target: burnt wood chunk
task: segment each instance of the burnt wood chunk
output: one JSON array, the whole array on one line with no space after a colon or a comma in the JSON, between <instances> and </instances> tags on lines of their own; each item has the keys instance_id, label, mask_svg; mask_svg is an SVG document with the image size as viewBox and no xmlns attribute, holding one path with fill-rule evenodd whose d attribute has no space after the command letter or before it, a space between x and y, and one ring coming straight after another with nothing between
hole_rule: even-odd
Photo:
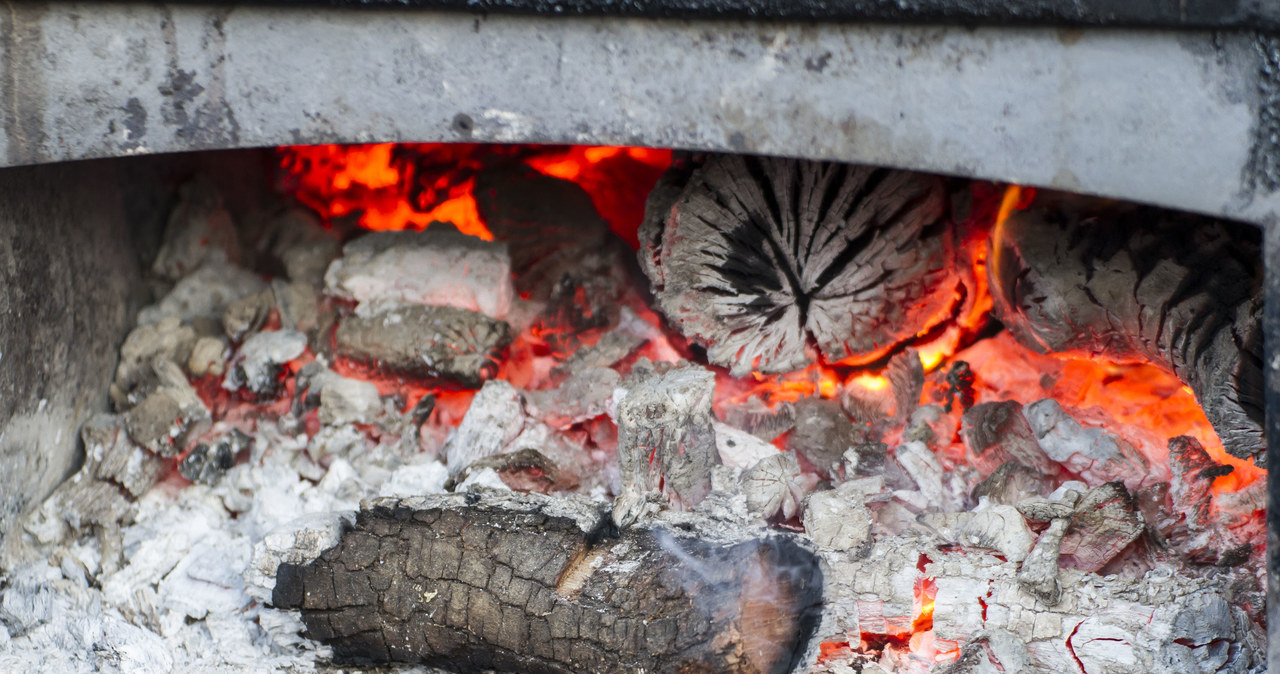
<instances>
[{"instance_id":1,"label":"burnt wood chunk","mask_svg":"<svg viewBox=\"0 0 1280 674\"><path fill-rule=\"evenodd\" d=\"M347 315L339 321L334 337L337 354L372 367L419 378L444 380L476 388L497 373L499 356L511 339L510 327L506 323L469 310L440 306L402 305L369 316Z\"/></svg>"},{"instance_id":2,"label":"burnt wood chunk","mask_svg":"<svg viewBox=\"0 0 1280 674\"><path fill-rule=\"evenodd\" d=\"M755 371L774 373L800 369L821 357L829 362L868 362L933 325L955 309L960 281L951 225L944 212L945 190L941 178L909 172L850 165L785 159L714 155L691 172L679 167L658 186L647 205L640 259L662 311L691 339L705 346L710 362L728 367L736 377Z\"/></svg>"},{"instance_id":3,"label":"burnt wood chunk","mask_svg":"<svg viewBox=\"0 0 1280 674\"><path fill-rule=\"evenodd\" d=\"M1023 413L1022 405L1014 401L979 403L965 411L962 417L960 435L965 447L968 461L984 476L990 476L1002 466L1014 462L1043 475L1054 475L1058 472L1057 467L1041 448L1034 432Z\"/></svg>"},{"instance_id":4,"label":"burnt wood chunk","mask_svg":"<svg viewBox=\"0 0 1280 674\"><path fill-rule=\"evenodd\" d=\"M1260 232L1248 226L1145 207L1123 207L1082 198L1045 195L1028 211L1015 212L992 236L989 271L997 315L1023 344L1041 351L1124 360L1147 360L1169 369L1191 388L1227 450L1236 456L1264 462L1262 361Z\"/></svg>"},{"instance_id":5,"label":"burnt wood chunk","mask_svg":"<svg viewBox=\"0 0 1280 674\"><path fill-rule=\"evenodd\" d=\"M662 529L633 529L616 538L607 537L608 515L601 509L594 525L563 513L553 504L470 502L463 496L371 503L336 545L306 565L280 564L271 602L277 607L300 609L307 636L332 645L336 661L360 663L421 663L460 672L502 671L534 674L580 672L789 672L798 666L816 631L823 579L816 557L787 534L729 544L712 544L699 539L678 537Z\"/></svg>"},{"instance_id":6,"label":"burnt wood chunk","mask_svg":"<svg viewBox=\"0 0 1280 674\"><path fill-rule=\"evenodd\" d=\"M557 349L572 352L577 346L575 333L616 324L619 314L620 300L632 277L627 248L597 211L590 196L578 183L542 174L522 164L487 170L477 175L474 192L479 213L497 241L505 243L510 251L515 289L520 296L546 305L538 318L538 326Z\"/></svg>"},{"instance_id":7,"label":"burnt wood chunk","mask_svg":"<svg viewBox=\"0 0 1280 674\"><path fill-rule=\"evenodd\" d=\"M665 369L665 364L654 365L641 360L623 386L627 392L617 404L618 450L619 471L622 490L615 502L613 520L620 527L631 526L644 513L647 495L661 492L669 504L678 509L688 509L700 503L711 490L711 473L718 460L712 410L715 377L711 371L695 366L685 366Z\"/></svg>"}]
</instances>

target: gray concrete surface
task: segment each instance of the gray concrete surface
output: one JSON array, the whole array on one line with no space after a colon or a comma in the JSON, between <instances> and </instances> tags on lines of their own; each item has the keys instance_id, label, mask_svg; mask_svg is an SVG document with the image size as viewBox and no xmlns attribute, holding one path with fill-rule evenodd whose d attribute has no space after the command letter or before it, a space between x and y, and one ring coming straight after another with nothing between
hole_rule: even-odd
<instances>
[{"instance_id":1,"label":"gray concrete surface","mask_svg":"<svg viewBox=\"0 0 1280 674\"><path fill-rule=\"evenodd\" d=\"M1264 52L1249 33L898 26L505 16L421 11L55 2L8 4L0 14L0 165L195 149L331 142L460 140L637 144L809 156L971 175L1120 197L1258 222L1270 221L1280 201L1275 127L1279 97L1263 84Z\"/></svg>"},{"instance_id":2,"label":"gray concrete surface","mask_svg":"<svg viewBox=\"0 0 1280 674\"><path fill-rule=\"evenodd\" d=\"M78 428L91 412L106 408L106 388L115 364L116 352L136 306L141 283L139 265L129 233L126 207L115 178L99 161L6 170L0 183L0 546L8 535L15 517L38 502L78 463Z\"/></svg>"}]
</instances>

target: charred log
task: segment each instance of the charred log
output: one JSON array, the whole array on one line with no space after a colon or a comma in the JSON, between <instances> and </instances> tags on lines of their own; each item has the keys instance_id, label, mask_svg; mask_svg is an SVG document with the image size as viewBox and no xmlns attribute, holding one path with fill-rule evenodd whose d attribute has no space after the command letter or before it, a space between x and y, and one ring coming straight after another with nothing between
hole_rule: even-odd
<instances>
[{"instance_id":1,"label":"charred log","mask_svg":"<svg viewBox=\"0 0 1280 674\"><path fill-rule=\"evenodd\" d=\"M509 324L469 310L439 306L397 306L371 316L347 315L340 320L334 337L338 354L366 365L405 375L455 382L464 386L477 387L497 373L497 357L511 340Z\"/></svg>"},{"instance_id":2,"label":"charred log","mask_svg":"<svg viewBox=\"0 0 1280 674\"><path fill-rule=\"evenodd\" d=\"M338 661L424 663L461 672L788 672L797 666L815 633L823 579L816 557L787 535L720 545L652 529L633 529L614 539L603 534L610 522L603 510L588 520L551 501L517 500L469 503L466 496L379 503L359 513L354 529L344 533L339 543L306 565L280 564L272 597L276 607L301 609L308 636L331 644Z\"/></svg>"},{"instance_id":3,"label":"charred log","mask_svg":"<svg viewBox=\"0 0 1280 674\"><path fill-rule=\"evenodd\" d=\"M868 362L935 323L955 305L959 280L954 259L952 227L944 214L945 190L941 178L885 169L817 162L718 155L691 171L676 168L651 195L641 233L641 261L661 308L686 336L706 347L710 362L729 367L736 377L752 371L785 372L801 368L822 357L827 361Z\"/></svg>"},{"instance_id":4,"label":"charred log","mask_svg":"<svg viewBox=\"0 0 1280 674\"><path fill-rule=\"evenodd\" d=\"M1150 208L1103 206L1100 202L1054 196L1010 217L992 238L990 276L997 314L1023 344L1042 351L1155 362L1169 369L1191 388L1227 450L1236 456L1264 461L1260 233L1246 226Z\"/></svg>"}]
</instances>

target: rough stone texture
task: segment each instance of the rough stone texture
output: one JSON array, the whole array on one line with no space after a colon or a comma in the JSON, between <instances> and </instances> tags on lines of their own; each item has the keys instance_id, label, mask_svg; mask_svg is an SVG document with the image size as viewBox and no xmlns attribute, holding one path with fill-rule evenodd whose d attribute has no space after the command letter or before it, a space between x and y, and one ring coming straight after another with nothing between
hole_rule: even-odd
<instances>
[{"instance_id":1,"label":"rough stone texture","mask_svg":"<svg viewBox=\"0 0 1280 674\"><path fill-rule=\"evenodd\" d=\"M586 531L576 519L558 514L550 503L527 495L495 504L460 495L375 503L359 513L354 528L310 564L280 564L271 600L276 607L301 609L308 636L332 644L337 660L419 662L463 672L498 671L535 673L669 671L702 672L789 672L800 662L815 628L823 575L815 556L785 534L733 544L711 544L695 537L681 539L662 529L634 529L617 538L607 537L608 515L602 508Z\"/></svg>"},{"instance_id":2,"label":"rough stone texture","mask_svg":"<svg viewBox=\"0 0 1280 674\"><path fill-rule=\"evenodd\" d=\"M14 517L45 496L78 462L77 427L95 410L104 409L119 344L129 326L140 288L140 267L132 248L124 201L113 176L99 163L8 170L0 186L0 330L0 543L6 538Z\"/></svg>"},{"instance_id":3,"label":"rough stone texture","mask_svg":"<svg viewBox=\"0 0 1280 674\"><path fill-rule=\"evenodd\" d=\"M4 17L4 63L19 86L5 93L0 164L211 148L407 139L652 145L707 150L787 154L954 173L1117 196L1261 221L1276 210L1280 193L1248 185L1260 112L1259 61L1250 32L1021 29L786 22L604 20L402 10L318 12L315 7L128 4L18 4ZM1194 15L1199 5L1170 3L1163 12ZM476 64L490 63L499 44L505 57L480 76ZM535 97L528 93L531 80L543 84ZM1131 133L1136 128L1160 129L1158 134ZM121 34L139 48L122 48Z\"/></svg>"}]
</instances>

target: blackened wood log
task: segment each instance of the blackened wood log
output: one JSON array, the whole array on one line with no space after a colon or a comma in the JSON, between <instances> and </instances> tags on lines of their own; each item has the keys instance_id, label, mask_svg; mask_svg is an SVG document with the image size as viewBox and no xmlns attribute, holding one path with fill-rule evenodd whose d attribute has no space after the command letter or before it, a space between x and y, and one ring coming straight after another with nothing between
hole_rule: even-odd
<instances>
[{"instance_id":1,"label":"blackened wood log","mask_svg":"<svg viewBox=\"0 0 1280 674\"><path fill-rule=\"evenodd\" d=\"M997 315L1023 344L1039 350L1155 363L1169 369L1191 388L1227 450L1236 456L1264 462L1262 361L1260 232L1251 227L1153 208L1117 206L1094 200L1045 194L1030 210L1015 213L992 235L989 271Z\"/></svg>"},{"instance_id":2,"label":"blackened wood log","mask_svg":"<svg viewBox=\"0 0 1280 674\"><path fill-rule=\"evenodd\" d=\"M823 580L816 557L787 534L721 545L651 529L633 529L611 539L608 514L603 508L586 518L551 499L477 499L461 495L375 503L360 512L353 529L344 533L340 542L307 565L280 565L272 598L276 608L299 608L309 636L332 645L336 659L348 662L419 662L460 672L498 671L531 673L606 672L788 672L799 666L817 627Z\"/></svg>"},{"instance_id":3,"label":"blackened wood log","mask_svg":"<svg viewBox=\"0 0 1280 674\"><path fill-rule=\"evenodd\" d=\"M815 362L819 353L826 361L868 362L950 314L961 296L951 226L944 212L945 190L941 178L896 170L786 159L715 155L693 170L679 166L657 186L647 205L640 258L662 311L691 339L706 347L709 360L741 376L751 371L788 372Z\"/></svg>"}]
</instances>

